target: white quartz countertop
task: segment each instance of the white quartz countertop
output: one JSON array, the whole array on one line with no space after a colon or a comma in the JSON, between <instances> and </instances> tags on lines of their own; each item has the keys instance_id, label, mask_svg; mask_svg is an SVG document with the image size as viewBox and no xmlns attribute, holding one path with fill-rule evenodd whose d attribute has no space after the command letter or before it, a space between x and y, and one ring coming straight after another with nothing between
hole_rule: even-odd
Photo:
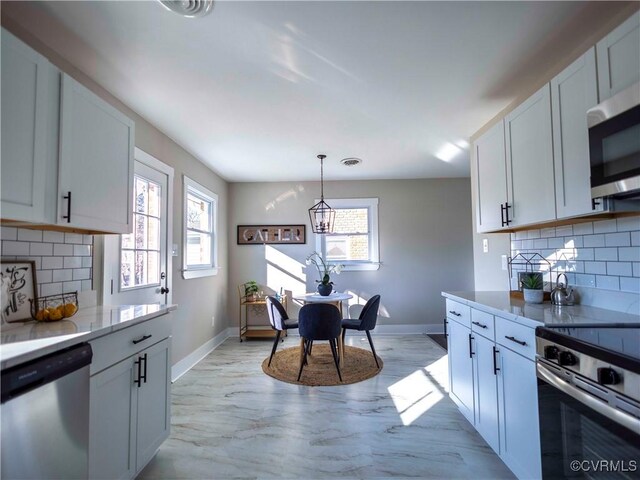
<instances>
[{"instance_id":1,"label":"white quartz countertop","mask_svg":"<svg viewBox=\"0 0 640 480\"><path fill-rule=\"evenodd\" d=\"M442 292L443 296L472 307L516 322L534 328L538 326L595 326L603 324L633 324L640 325L640 315L621 312L583 305L565 306L556 306L548 302L540 304L530 304L510 296L509 292L501 291L468 291L464 292Z\"/></svg>"},{"instance_id":2,"label":"white quartz countertop","mask_svg":"<svg viewBox=\"0 0 640 480\"><path fill-rule=\"evenodd\" d=\"M152 304L146 305L97 306L81 309L72 317L58 321L48 322L39 322L35 321L3 324L0 328L0 365L2 369L8 368L53 352L132 326L136 324L162 315L176 309L177 305L165 305Z\"/></svg>"}]
</instances>

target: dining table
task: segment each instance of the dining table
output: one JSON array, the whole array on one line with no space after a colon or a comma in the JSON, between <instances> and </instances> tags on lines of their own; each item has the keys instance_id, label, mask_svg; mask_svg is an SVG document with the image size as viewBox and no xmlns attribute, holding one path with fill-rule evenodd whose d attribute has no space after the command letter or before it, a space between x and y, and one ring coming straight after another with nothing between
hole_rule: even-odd
<instances>
[{"instance_id":1,"label":"dining table","mask_svg":"<svg viewBox=\"0 0 640 480\"><path fill-rule=\"evenodd\" d=\"M343 302L352 299L353 295L348 293L334 292L326 296L320 295L317 291L300 295L295 295L291 298L305 304L310 303L328 303L336 305L340 312L341 316L343 316L343 310L342 306ZM338 343L339 363L340 367L342 369L344 353L344 346L342 338L342 334L338 338ZM301 362L302 360L303 339L301 339Z\"/></svg>"}]
</instances>

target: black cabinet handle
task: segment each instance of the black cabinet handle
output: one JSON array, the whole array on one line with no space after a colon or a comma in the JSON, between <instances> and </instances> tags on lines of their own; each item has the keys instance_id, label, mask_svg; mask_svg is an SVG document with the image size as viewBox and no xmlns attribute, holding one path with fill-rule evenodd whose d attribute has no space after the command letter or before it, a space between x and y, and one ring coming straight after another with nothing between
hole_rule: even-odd
<instances>
[{"instance_id":1,"label":"black cabinet handle","mask_svg":"<svg viewBox=\"0 0 640 480\"><path fill-rule=\"evenodd\" d=\"M503 228L505 225L504 213L505 211L504 204L500 204L501 214L501 224Z\"/></svg>"},{"instance_id":2,"label":"black cabinet handle","mask_svg":"<svg viewBox=\"0 0 640 480\"><path fill-rule=\"evenodd\" d=\"M474 353L472 350L472 341L474 338L470 333L469 335L469 357L472 358Z\"/></svg>"},{"instance_id":3,"label":"black cabinet handle","mask_svg":"<svg viewBox=\"0 0 640 480\"><path fill-rule=\"evenodd\" d=\"M147 383L147 377L146 379L147 371L147 355L145 352L144 356L140 357L141 363L143 362L144 363L143 372L140 378L141 381L144 380L144 383Z\"/></svg>"},{"instance_id":4,"label":"black cabinet handle","mask_svg":"<svg viewBox=\"0 0 640 480\"><path fill-rule=\"evenodd\" d=\"M499 352L495 346L493 346L493 365L494 375L498 376L497 375L497 372L501 369L497 367L497 355Z\"/></svg>"},{"instance_id":5,"label":"black cabinet handle","mask_svg":"<svg viewBox=\"0 0 640 480\"><path fill-rule=\"evenodd\" d=\"M602 202L598 199L594 199L596 198L592 199L592 210L596 210L597 208L601 203Z\"/></svg>"},{"instance_id":6,"label":"black cabinet handle","mask_svg":"<svg viewBox=\"0 0 640 480\"><path fill-rule=\"evenodd\" d=\"M138 359L133 363L138 366L137 367L137 377L138 378L134 379L134 383L138 386L138 389L141 385L141 366L142 360L139 356Z\"/></svg>"},{"instance_id":7,"label":"black cabinet handle","mask_svg":"<svg viewBox=\"0 0 640 480\"><path fill-rule=\"evenodd\" d=\"M165 294L169 293L170 289L165 287L161 287L160 292L161 294Z\"/></svg>"},{"instance_id":8,"label":"black cabinet handle","mask_svg":"<svg viewBox=\"0 0 640 480\"><path fill-rule=\"evenodd\" d=\"M505 213L505 219L503 227L504 225L509 226L512 220L509 217L509 210L511 207L508 202L506 202L504 211Z\"/></svg>"},{"instance_id":9,"label":"black cabinet handle","mask_svg":"<svg viewBox=\"0 0 640 480\"><path fill-rule=\"evenodd\" d=\"M461 315L461 314L452 310L453 311L450 311L448 312L458 317L462 316Z\"/></svg>"},{"instance_id":10,"label":"black cabinet handle","mask_svg":"<svg viewBox=\"0 0 640 480\"><path fill-rule=\"evenodd\" d=\"M142 342L152 337L152 335L150 334L146 335L144 335L144 336L136 340L133 340L132 342L133 344L137 344Z\"/></svg>"},{"instance_id":11,"label":"black cabinet handle","mask_svg":"<svg viewBox=\"0 0 640 480\"><path fill-rule=\"evenodd\" d=\"M68 200L67 207L67 215L63 215L62 218L67 220L67 224L71 222L71 210L72 192L68 190L68 194L62 198Z\"/></svg>"},{"instance_id":12,"label":"black cabinet handle","mask_svg":"<svg viewBox=\"0 0 640 480\"><path fill-rule=\"evenodd\" d=\"M509 340L519 344L523 346L525 346L528 344L524 341L519 340L512 336L505 336L505 338Z\"/></svg>"},{"instance_id":13,"label":"black cabinet handle","mask_svg":"<svg viewBox=\"0 0 640 480\"><path fill-rule=\"evenodd\" d=\"M472 324L476 325L484 329L487 329L487 325L479 323L480 322L474 321L473 320Z\"/></svg>"},{"instance_id":14,"label":"black cabinet handle","mask_svg":"<svg viewBox=\"0 0 640 480\"><path fill-rule=\"evenodd\" d=\"M447 326L447 322L448 324L446 317L443 321L444 327L444 335L446 339L448 337Z\"/></svg>"}]
</instances>

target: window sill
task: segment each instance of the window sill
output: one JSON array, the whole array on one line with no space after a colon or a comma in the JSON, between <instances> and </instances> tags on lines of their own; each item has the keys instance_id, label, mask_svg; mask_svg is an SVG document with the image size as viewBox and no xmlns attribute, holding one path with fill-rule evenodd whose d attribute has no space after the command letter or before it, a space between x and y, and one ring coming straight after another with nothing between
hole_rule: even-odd
<instances>
[{"instance_id":1,"label":"window sill","mask_svg":"<svg viewBox=\"0 0 640 480\"><path fill-rule=\"evenodd\" d=\"M342 269L341 272L350 271L374 271L379 270L381 263L364 263L362 264L345 264Z\"/></svg>"},{"instance_id":2,"label":"window sill","mask_svg":"<svg viewBox=\"0 0 640 480\"><path fill-rule=\"evenodd\" d=\"M200 278L210 276L215 276L218 272L218 268L207 268L203 269L182 270L182 275L183 279L187 279Z\"/></svg>"}]
</instances>

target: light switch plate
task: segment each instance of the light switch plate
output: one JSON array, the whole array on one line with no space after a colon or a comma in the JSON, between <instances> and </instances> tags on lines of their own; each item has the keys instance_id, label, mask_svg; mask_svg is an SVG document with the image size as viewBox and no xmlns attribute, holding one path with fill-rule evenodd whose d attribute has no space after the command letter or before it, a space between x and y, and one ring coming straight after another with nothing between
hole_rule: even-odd
<instances>
[{"instance_id":1,"label":"light switch plate","mask_svg":"<svg viewBox=\"0 0 640 480\"><path fill-rule=\"evenodd\" d=\"M171 253L173 257L177 257L178 255L178 244L174 244L176 243L172 244L172 251Z\"/></svg>"},{"instance_id":2,"label":"light switch plate","mask_svg":"<svg viewBox=\"0 0 640 480\"><path fill-rule=\"evenodd\" d=\"M484 253L488 253L489 249L488 239L486 238L484 238L483 241L483 251Z\"/></svg>"}]
</instances>

